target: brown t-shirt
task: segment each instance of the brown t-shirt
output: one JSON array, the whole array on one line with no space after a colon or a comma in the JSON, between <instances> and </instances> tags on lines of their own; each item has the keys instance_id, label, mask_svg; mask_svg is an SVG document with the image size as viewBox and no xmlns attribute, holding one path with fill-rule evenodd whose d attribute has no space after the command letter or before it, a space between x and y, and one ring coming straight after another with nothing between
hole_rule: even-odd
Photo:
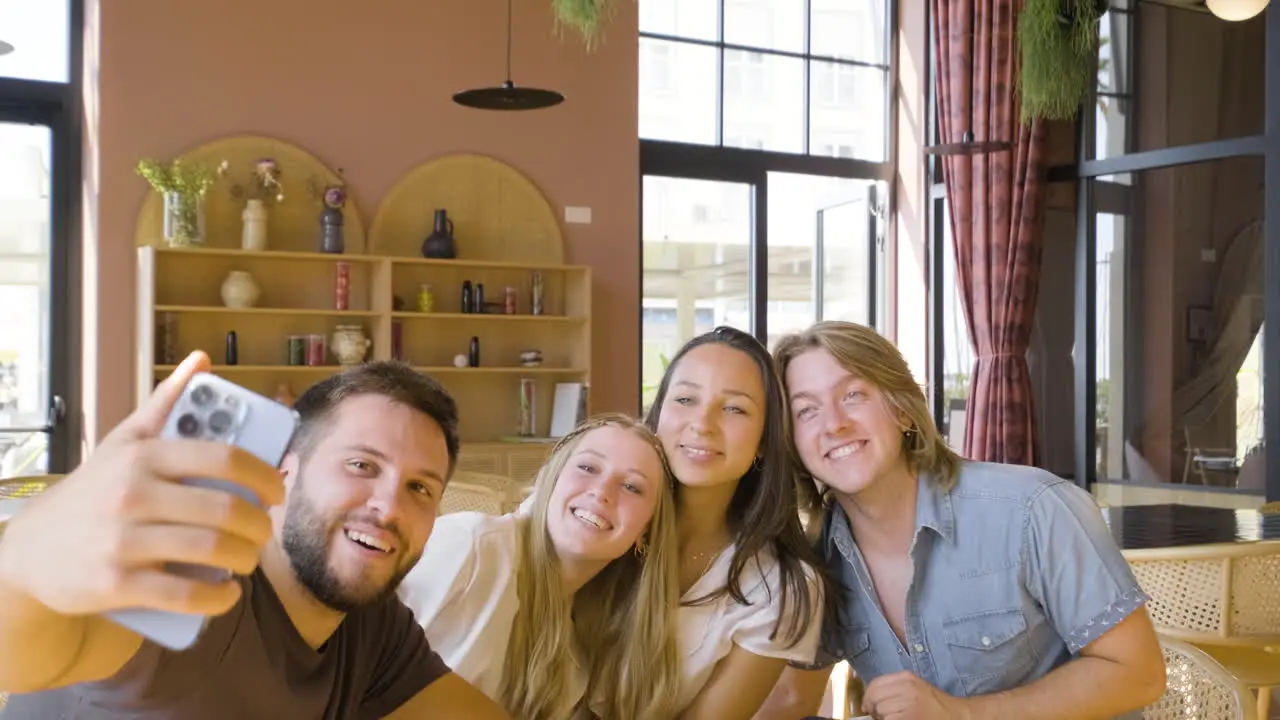
<instances>
[{"instance_id":1,"label":"brown t-shirt","mask_svg":"<svg viewBox=\"0 0 1280 720\"><path fill-rule=\"evenodd\" d=\"M113 679L11 697L0 720L165 720L286 719L363 720L384 717L450 670L430 646L411 612L395 596L348 615L321 650L312 650L298 633L265 576L260 570L242 580L246 587L241 601L225 615L212 619L202 637L188 651L174 652L147 641Z\"/></svg>"}]
</instances>

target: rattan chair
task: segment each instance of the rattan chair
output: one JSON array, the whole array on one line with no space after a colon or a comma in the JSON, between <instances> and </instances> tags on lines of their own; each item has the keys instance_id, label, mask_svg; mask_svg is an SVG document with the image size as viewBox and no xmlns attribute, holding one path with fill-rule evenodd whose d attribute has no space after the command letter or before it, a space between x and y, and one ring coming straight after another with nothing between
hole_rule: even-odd
<instances>
[{"instance_id":1,"label":"rattan chair","mask_svg":"<svg viewBox=\"0 0 1280 720\"><path fill-rule=\"evenodd\" d=\"M1167 637L1192 644L1211 656L1240 682L1258 691L1257 713L1260 718L1267 718L1272 690L1280 684L1280 541L1214 544L1124 551L1125 556L1144 590L1152 597L1147 607L1158 632Z\"/></svg>"},{"instance_id":2,"label":"rattan chair","mask_svg":"<svg viewBox=\"0 0 1280 720\"><path fill-rule=\"evenodd\" d=\"M477 485L461 482L455 479L450 482L445 490L440 511L441 515L450 513L468 511L497 515L503 514L504 510L502 494L497 490L484 485Z\"/></svg>"},{"instance_id":3,"label":"rattan chair","mask_svg":"<svg viewBox=\"0 0 1280 720\"><path fill-rule=\"evenodd\" d=\"M1206 653L1187 643L1161 636L1161 643L1166 669L1167 683L1165 692L1160 699L1143 710L1143 720L1266 720L1257 716L1249 689L1226 669Z\"/></svg>"},{"instance_id":4,"label":"rattan chair","mask_svg":"<svg viewBox=\"0 0 1280 720\"><path fill-rule=\"evenodd\" d=\"M459 482L469 485L483 486L496 490L501 497L502 513L514 512L526 496L529 489L518 481L504 475L458 470L450 483Z\"/></svg>"}]
</instances>

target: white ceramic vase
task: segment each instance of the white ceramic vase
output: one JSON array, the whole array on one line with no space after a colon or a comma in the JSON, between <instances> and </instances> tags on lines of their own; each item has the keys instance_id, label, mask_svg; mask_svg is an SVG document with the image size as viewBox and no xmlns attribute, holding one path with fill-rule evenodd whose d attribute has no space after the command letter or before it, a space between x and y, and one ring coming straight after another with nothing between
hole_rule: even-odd
<instances>
[{"instance_id":1,"label":"white ceramic vase","mask_svg":"<svg viewBox=\"0 0 1280 720\"><path fill-rule=\"evenodd\" d=\"M346 366L359 364L364 361L372 342L366 337L363 327L359 325L337 325L332 337L330 347L340 364Z\"/></svg>"},{"instance_id":2,"label":"white ceramic vase","mask_svg":"<svg viewBox=\"0 0 1280 720\"><path fill-rule=\"evenodd\" d=\"M243 227L242 236L242 249L252 251L262 251L267 249L267 227L268 211L261 200L249 199L242 214Z\"/></svg>"},{"instance_id":3,"label":"white ceramic vase","mask_svg":"<svg viewBox=\"0 0 1280 720\"><path fill-rule=\"evenodd\" d=\"M252 276L246 271L235 270L230 272L221 287L221 296L225 306L231 308L250 308L255 306L261 294L261 289Z\"/></svg>"}]
</instances>

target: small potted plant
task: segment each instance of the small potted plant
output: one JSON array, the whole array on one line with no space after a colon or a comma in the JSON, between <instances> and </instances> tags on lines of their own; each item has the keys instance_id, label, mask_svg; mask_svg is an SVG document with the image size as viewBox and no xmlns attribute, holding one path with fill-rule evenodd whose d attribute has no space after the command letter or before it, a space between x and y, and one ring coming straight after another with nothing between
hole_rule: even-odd
<instances>
[{"instance_id":1,"label":"small potted plant","mask_svg":"<svg viewBox=\"0 0 1280 720\"><path fill-rule=\"evenodd\" d=\"M180 247L198 246L203 244L205 231L204 210L204 200L208 191L227 170L228 164L225 160L214 168L178 158L166 164L153 159L142 159L135 170L164 198L163 234L169 246Z\"/></svg>"},{"instance_id":2,"label":"small potted plant","mask_svg":"<svg viewBox=\"0 0 1280 720\"><path fill-rule=\"evenodd\" d=\"M566 26L575 30L582 38L589 51L597 46L603 34L604 25L611 19L619 0L552 0L553 14L557 27Z\"/></svg>"},{"instance_id":3,"label":"small potted plant","mask_svg":"<svg viewBox=\"0 0 1280 720\"><path fill-rule=\"evenodd\" d=\"M1021 115L1024 122L1036 119L1071 120L1094 87L1099 46L1099 19L1109 8L1109 0L1027 0L1018 18L1018 39L1020 54L1020 75Z\"/></svg>"}]
</instances>

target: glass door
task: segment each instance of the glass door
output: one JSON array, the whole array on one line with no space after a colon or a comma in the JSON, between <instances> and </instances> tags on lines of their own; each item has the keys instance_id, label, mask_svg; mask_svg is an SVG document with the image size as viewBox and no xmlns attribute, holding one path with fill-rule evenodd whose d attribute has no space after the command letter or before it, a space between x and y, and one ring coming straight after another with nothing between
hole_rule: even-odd
<instances>
[{"instance_id":1,"label":"glass door","mask_svg":"<svg viewBox=\"0 0 1280 720\"><path fill-rule=\"evenodd\" d=\"M642 408L649 407L669 360L685 342L720 325L729 325L751 333L753 326L754 288L752 268L754 188L752 184L651 175L642 177Z\"/></svg>"},{"instance_id":2,"label":"glass door","mask_svg":"<svg viewBox=\"0 0 1280 720\"><path fill-rule=\"evenodd\" d=\"M52 337L55 332L52 283L55 274L53 258L54 132L50 125L0 121L0 478L43 474L66 469L50 467L51 438L62 417L62 397L54 391Z\"/></svg>"},{"instance_id":3,"label":"glass door","mask_svg":"<svg viewBox=\"0 0 1280 720\"><path fill-rule=\"evenodd\" d=\"M843 320L880 328L882 308L877 281L883 261L883 234L877 181L772 172L768 173L768 344L770 348L784 335L801 330L820 320Z\"/></svg>"}]
</instances>

